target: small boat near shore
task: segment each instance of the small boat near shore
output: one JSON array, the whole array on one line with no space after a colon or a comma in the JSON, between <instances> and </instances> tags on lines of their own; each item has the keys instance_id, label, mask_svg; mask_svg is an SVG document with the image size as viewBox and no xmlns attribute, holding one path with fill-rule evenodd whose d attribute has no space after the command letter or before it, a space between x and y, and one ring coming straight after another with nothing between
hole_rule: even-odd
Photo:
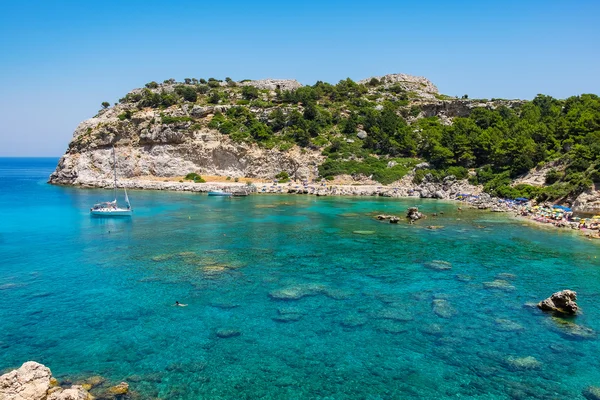
<instances>
[{"instance_id":1,"label":"small boat near shore","mask_svg":"<svg viewBox=\"0 0 600 400\"><path fill-rule=\"evenodd\" d=\"M117 200L117 186L116 163L116 159L115 150L113 146L113 162L114 184L114 200L112 201L98 203L93 206L90 210L90 214L94 216L107 217L131 217L133 211L130 204L126 189L124 188L125 195L125 199L126 207L122 207L118 205Z\"/></svg>"},{"instance_id":2,"label":"small boat near shore","mask_svg":"<svg viewBox=\"0 0 600 400\"><path fill-rule=\"evenodd\" d=\"M217 189L218 190L213 190L208 192L208 196L219 196L226 197L231 196L234 194L231 192L227 192L223 190Z\"/></svg>"}]
</instances>

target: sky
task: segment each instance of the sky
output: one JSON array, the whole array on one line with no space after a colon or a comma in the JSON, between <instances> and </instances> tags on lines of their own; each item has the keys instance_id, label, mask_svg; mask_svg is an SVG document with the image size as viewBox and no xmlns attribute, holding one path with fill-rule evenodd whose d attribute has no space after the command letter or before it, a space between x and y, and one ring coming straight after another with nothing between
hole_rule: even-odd
<instances>
[{"instance_id":1,"label":"sky","mask_svg":"<svg viewBox=\"0 0 600 400\"><path fill-rule=\"evenodd\" d=\"M61 156L66 150L74 130L80 122L95 115L103 101L116 102L132 89L154 80L215 77L232 79L293 78L304 84L313 84L318 80L334 83L349 77L354 80L391 73L403 73L428 77L444 94L477 98L512 98L531 99L540 93L562 98L583 93L600 93L600 1L507 0L337 1L223 1L219 2L134 0L72 1L0 0L0 156Z\"/></svg>"}]
</instances>

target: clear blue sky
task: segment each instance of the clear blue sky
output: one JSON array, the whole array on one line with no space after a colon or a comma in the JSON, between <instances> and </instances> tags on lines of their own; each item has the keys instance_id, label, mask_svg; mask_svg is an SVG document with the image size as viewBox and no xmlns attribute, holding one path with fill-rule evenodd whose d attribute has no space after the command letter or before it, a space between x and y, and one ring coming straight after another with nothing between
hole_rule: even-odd
<instances>
[{"instance_id":1,"label":"clear blue sky","mask_svg":"<svg viewBox=\"0 0 600 400\"><path fill-rule=\"evenodd\" d=\"M153 80L212 77L233 79L294 78L305 84L312 84L319 80L335 83L347 77L357 80L371 76L400 72L428 77L444 94L486 98L533 98L538 92L562 98L583 93L600 93L600 0L558 1L549 0L461 1L310 1L296 2L270 1L156 1L152 0L56 1L3 0L0 5L0 156L59 156L65 151L74 129L79 122L94 115L103 101L115 102L131 89Z\"/></svg>"}]
</instances>

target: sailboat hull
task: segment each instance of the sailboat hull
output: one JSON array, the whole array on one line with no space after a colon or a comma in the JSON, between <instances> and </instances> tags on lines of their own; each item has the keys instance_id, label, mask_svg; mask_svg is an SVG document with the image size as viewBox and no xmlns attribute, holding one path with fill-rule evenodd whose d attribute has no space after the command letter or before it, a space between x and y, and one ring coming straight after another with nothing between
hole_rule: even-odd
<instances>
[{"instance_id":1,"label":"sailboat hull","mask_svg":"<svg viewBox=\"0 0 600 400\"><path fill-rule=\"evenodd\" d=\"M108 217L131 217L132 213L132 210L122 209L99 209L95 210L93 209L91 210L90 211L91 215L95 216Z\"/></svg>"}]
</instances>

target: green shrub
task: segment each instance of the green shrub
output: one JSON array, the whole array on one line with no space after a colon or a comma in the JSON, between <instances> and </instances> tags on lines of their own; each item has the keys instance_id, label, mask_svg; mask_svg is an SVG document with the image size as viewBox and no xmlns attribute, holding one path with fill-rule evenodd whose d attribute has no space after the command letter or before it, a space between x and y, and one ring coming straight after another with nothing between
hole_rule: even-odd
<instances>
[{"instance_id":1,"label":"green shrub","mask_svg":"<svg viewBox=\"0 0 600 400\"><path fill-rule=\"evenodd\" d=\"M279 182L280 183L286 183L290 181L290 179L289 174L285 171L282 171L276 175L275 176L275 180L276 178Z\"/></svg>"},{"instance_id":2,"label":"green shrub","mask_svg":"<svg viewBox=\"0 0 600 400\"><path fill-rule=\"evenodd\" d=\"M560 172L555 169L551 169L546 173L545 178L545 183L549 185L554 183L560 180L564 175L564 173Z\"/></svg>"},{"instance_id":3,"label":"green shrub","mask_svg":"<svg viewBox=\"0 0 600 400\"><path fill-rule=\"evenodd\" d=\"M161 122L164 124L170 124L182 122L186 122L193 121L192 117L186 116L181 116L179 117L175 116L171 116L165 115L161 113L160 115L161 117Z\"/></svg>"},{"instance_id":4,"label":"green shrub","mask_svg":"<svg viewBox=\"0 0 600 400\"><path fill-rule=\"evenodd\" d=\"M151 89L158 88L158 86L159 86L157 82L153 81L150 82L145 84L145 87Z\"/></svg>"},{"instance_id":5,"label":"green shrub","mask_svg":"<svg viewBox=\"0 0 600 400\"><path fill-rule=\"evenodd\" d=\"M182 96L185 101L192 102L196 102L197 100L197 90L194 88L190 86L183 85L179 85L175 87L175 91L178 95Z\"/></svg>"},{"instance_id":6,"label":"green shrub","mask_svg":"<svg viewBox=\"0 0 600 400\"><path fill-rule=\"evenodd\" d=\"M189 180L193 180L197 178L201 178L201 176L199 174L195 173L192 172L187 174L184 179Z\"/></svg>"},{"instance_id":7,"label":"green shrub","mask_svg":"<svg viewBox=\"0 0 600 400\"><path fill-rule=\"evenodd\" d=\"M242 95L244 99L248 100L252 100L258 98L260 94L259 89L253 86L244 86L242 89Z\"/></svg>"},{"instance_id":8,"label":"green shrub","mask_svg":"<svg viewBox=\"0 0 600 400\"><path fill-rule=\"evenodd\" d=\"M132 116L132 114L131 110L125 110L125 111L117 116L118 119L122 121L126 120L130 120Z\"/></svg>"}]
</instances>

